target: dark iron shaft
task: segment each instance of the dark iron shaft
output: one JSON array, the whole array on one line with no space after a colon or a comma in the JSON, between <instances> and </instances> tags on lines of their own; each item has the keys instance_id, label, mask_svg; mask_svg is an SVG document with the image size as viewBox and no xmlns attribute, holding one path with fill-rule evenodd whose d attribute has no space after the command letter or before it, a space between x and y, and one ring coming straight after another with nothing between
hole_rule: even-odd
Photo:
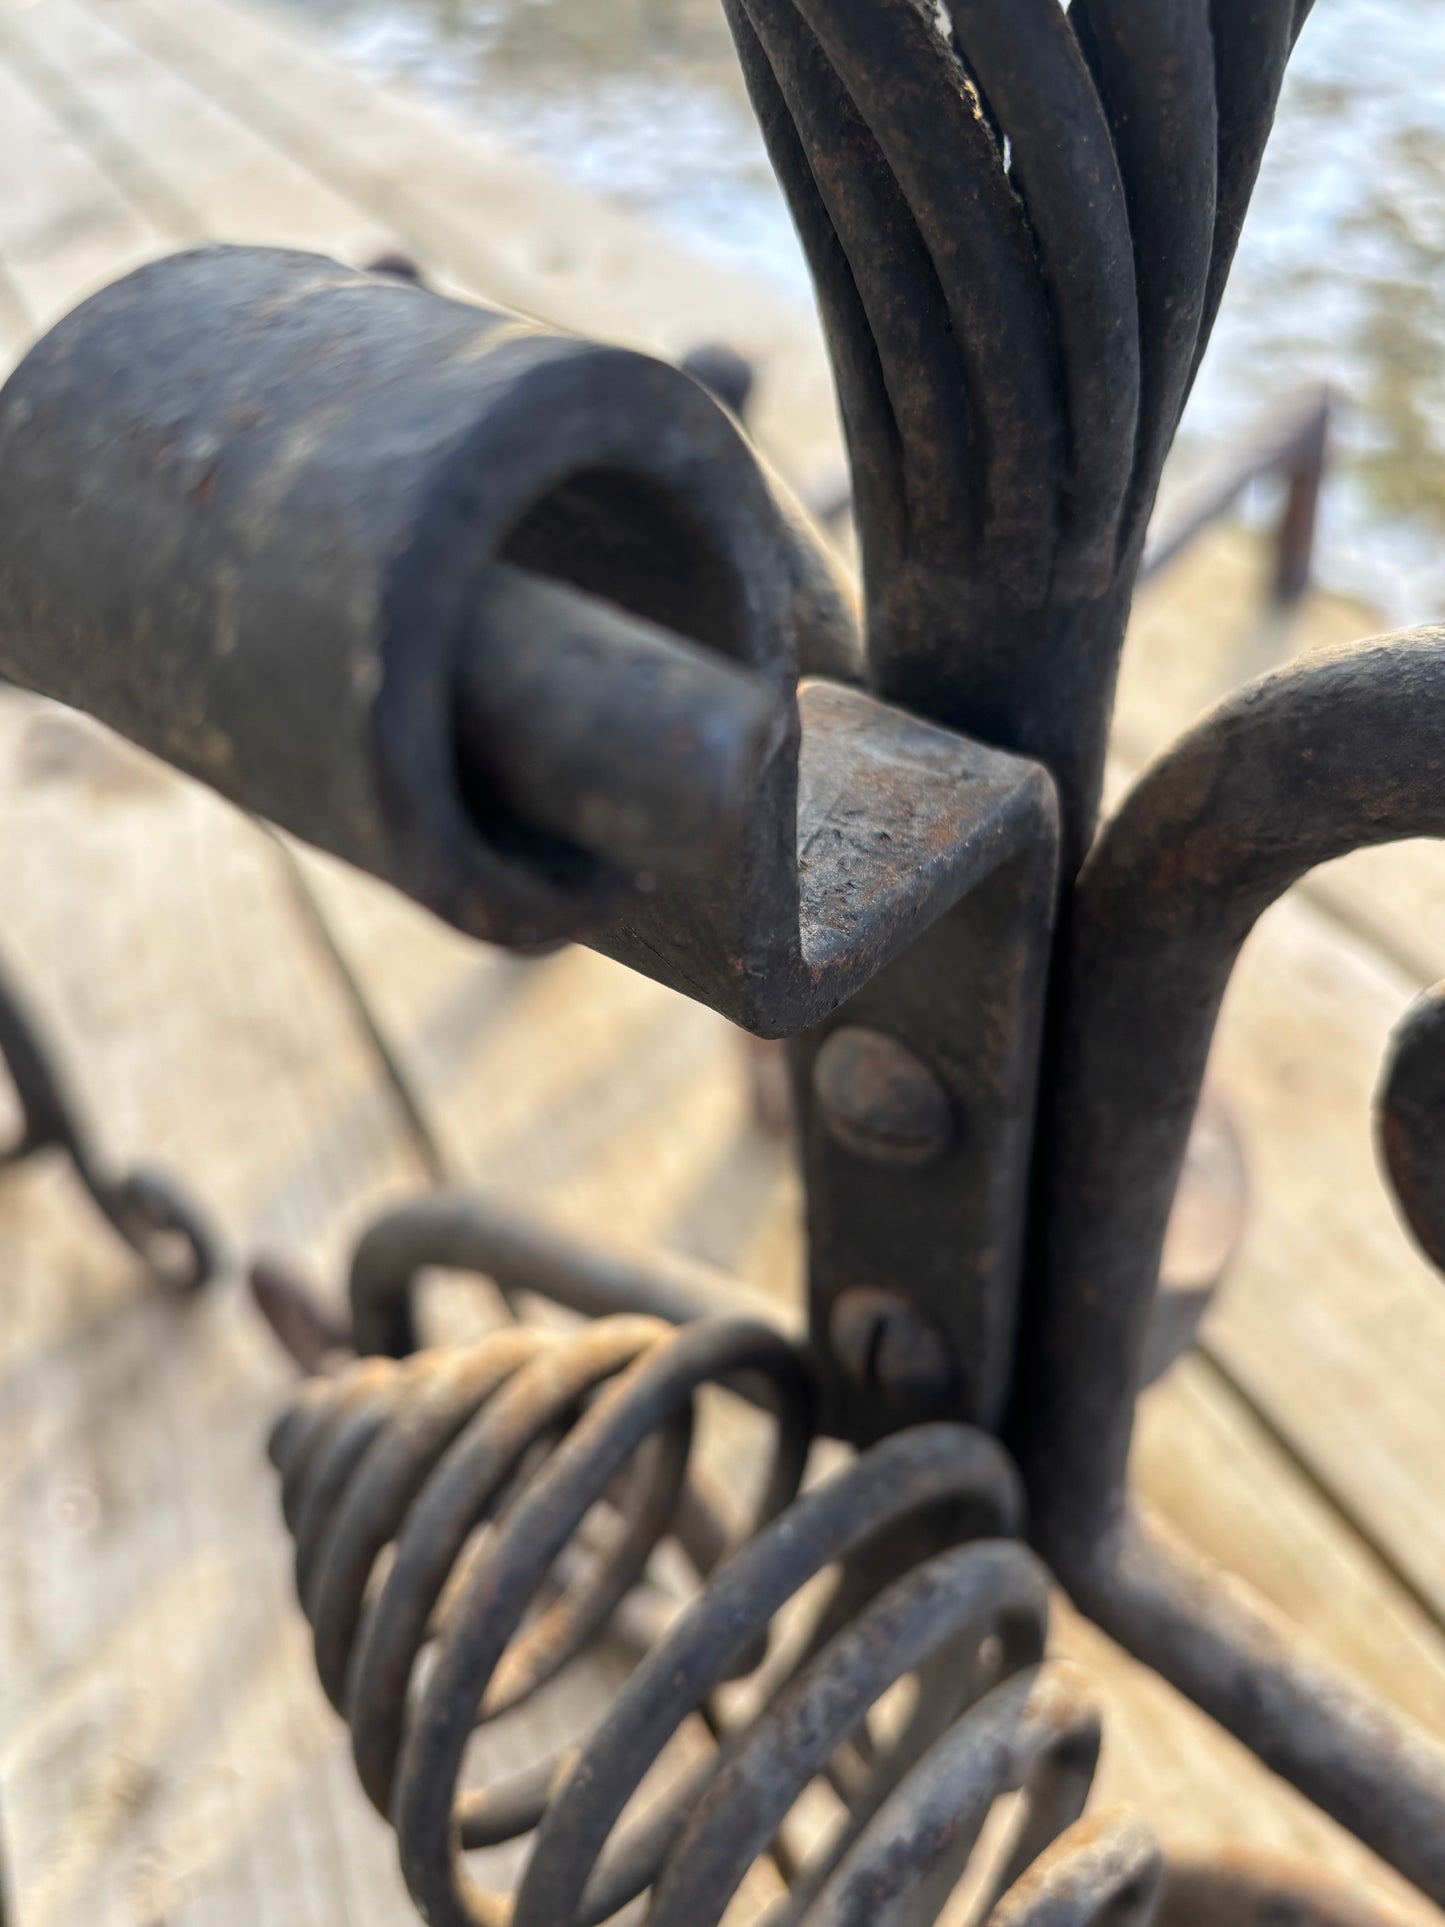
<instances>
[{"instance_id":1,"label":"dark iron shaft","mask_svg":"<svg viewBox=\"0 0 1445 1927\"><path fill-rule=\"evenodd\" d=\"M786 726L782 701L760 676L656 625L564 584L499 563L481 580L455 674L461 783L483 818L498 804L519 825L560 838L623 871L676 873L707 868L744 811L758 768L779 744Z\"/></svg>"}]
</instances>

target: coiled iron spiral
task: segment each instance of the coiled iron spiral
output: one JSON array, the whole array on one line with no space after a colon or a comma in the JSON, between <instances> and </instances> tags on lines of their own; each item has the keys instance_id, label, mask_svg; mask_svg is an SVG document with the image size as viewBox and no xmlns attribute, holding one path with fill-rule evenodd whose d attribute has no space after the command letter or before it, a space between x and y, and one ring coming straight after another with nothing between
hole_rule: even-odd
<instances>
[{"instance_id":1,"label":"coiled iron spiral","mask_svg":"<svg viewBox=\"0 0 1445 1927\"><path fill-rule=\"evenodd\" d=\"M644 1895L652 1927L717 1927L757 1861L771 1855L787 1886L764 1916L770 1927L902 1927L937 1921L971 1868L982 1827L1001 1794L1024 1789L1022 1816L985 1889L996 1925L1146 1921L1158 1902L1162 1864L1148 1833L1128 1815L1082 1819L1099 1745L1099 1720L1071 1669L1044 1660L1049 1581L1019 1539L1020 1484L997 1443L962 1425L929 1425L892 1436L804 1490L812 1427L807 1364L793 1343L759 1323L724 1318L676 1330L650 1319L613 1316L574 1334L517 1327L466 1348L365 1361L305 1387L271 1442L322 1683L348 1724L363 1788L397 1830L406 1883L432 1927L575 1927L609 1920ZM601 1635L667 1535L676 1536L704 1583L649 1649L589 1738L508 1781L476 1785L472 1733L539 1692ZM749 1531L730 1548L688 1480L696 1394L718 1384L742 1386L776 1415L766 1476ZM793 1657L751 1711L635 1818L633 1797L690 1715L708 1709L718 1688L758 1666L777 1616L825 1573L824 1600ZM822 1783L837 1797L832 1831L797 1864L781 1830L807 1789ZM479 1885L466 1856L529 1835L532 1847L514 1900ZM880 1701L910 1678L913 1704L879 1726Z\"/></svg>"}]
</instances>

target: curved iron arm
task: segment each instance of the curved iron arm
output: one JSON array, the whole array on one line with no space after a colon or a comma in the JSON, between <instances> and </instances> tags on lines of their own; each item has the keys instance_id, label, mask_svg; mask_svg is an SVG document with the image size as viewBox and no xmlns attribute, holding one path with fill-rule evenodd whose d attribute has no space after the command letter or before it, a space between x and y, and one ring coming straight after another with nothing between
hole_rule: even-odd
<instances>
[{"instance_id":1,"label":"curved iron arm","mask_svg":"<svg viewBox=\"0 0 1445 1927\"><path fill-rule=\"evenodd\" d=\"M1309 1645L1289 1622L1134 1507L1085 1547L1073 1546L1057 1575L1080 1608L1133 1655L1189 1696L1270 1766L1439 1904L1445 1904L1445 1745Z\"/></svg>"},{"instance_id":2,"label":"curved iron arm","mask_svg":"<svg viewBox=\"0 0 1445 1927\"><path fill-rule=\"evenodd\" d=\"M1445 703L1445 629L1431 628L1308 659L1237 692L1146 772L1102 834L1077 883L1060 995L1055 1062L1036 1211L1038 1232L1016 1427L1034 1476L1038 1528L1052 1546L1087 1538L1119 1510L1140 1366L1165 1232L1221 1000L1243 942L1263 911L1311 868L1355 849L1415 836L1445 836L1445 765L1439 750Z\"/></svg>"},{"instance_id":3,"label":"curved iron arm","mask_svg":"<svg viewBox=\"0 0 1445 1927\"><path fill-rule=\"evenodd\" d=\"M1445 629L1428 629L1309 659L1238 692L1145 773L1104 832L1079 878L1068 935L1035 1213L1036 1243L1012 1433L1030 1488L1032 1534L1079 1605L1439 1901L1445 1898L1445 1748L1406 1727L1335 1670L1303 1657L1287 1629L1151 1529L1127 1501L1127 1461L1164 1236L1221 1001L1242 945L1261 913L1310 868L1356 849L1418 835L1445 836L1445 766L1439 752L1445 701ZM1419 1101L1441 1087L1437 1004L1407 1026L1387 1088L1390 1160L1416 1229L1440 1218L1423 1162L1439 1122Z\"/></svg>"},{"instance_id":4,"label":"curved iron arm","mask_svg":"<svg viewBox=\"0 0 1445 1927\"><path fill-rule=\"evenodd\" d=\"M216 1233L199 1207L165 1174L145 1168L116 1174L97 1150L87 1121L61 1074L53 1052L7 976L0 971L0 1056L9 1072L23 1117L14 1142L0 1150L0 1167L18 1164L51 1147L67 1155L79 1180L114 1231L168 1288L184 1292L197 1290L213 1276L219 1258Z\"/></svg>"},{"instance_id":5,"label":"curved iron arm","mask_svg":"<svg viewBox=\"0 0 1445 1927\"><path fill-rule=\"evenodd\" d=\"M483 1273L505 1293L531 1292L593 1318L623 1313L683 1324L736 1312L742 1302L754 1319L786 1328L792 1323L765 1295L749 1293L738 1279L682 1255L656 1248L641 1254L573 1239L544 1220L476 1193L444 1191L407 1202L370 1224L352 1254L348 1285L355 1348L361 1353L406 1357L418 1347L416 1301L423 1271L434 1266Z\"/></svg>"},{"instance_id":6,"label":"curved iron arm","mask_svg":"<svg viewBox=\"0 0 1445 1927\"><path fill-rule=\"evenodd\" d=\"M1439 983L1418 1000L1393 1034L1389 1059L1376 1100L1376 1129L1382 1160L1407 1223L1426 1257L1445 1273L1445 985Z\"/></svg>"}]
</instances>

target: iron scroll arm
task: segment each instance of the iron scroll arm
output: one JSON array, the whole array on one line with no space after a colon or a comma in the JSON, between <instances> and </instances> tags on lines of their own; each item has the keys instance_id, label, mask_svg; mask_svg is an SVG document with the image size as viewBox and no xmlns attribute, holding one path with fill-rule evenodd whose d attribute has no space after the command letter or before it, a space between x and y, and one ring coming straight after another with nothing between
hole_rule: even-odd
<instances>
[{"instance_id":1,"label":"iron scroll arm","mask_svg":"<svg viewBox=\"0 0 1445 1927\"><path fill-rule=\"evenodd\" d=\"M1445 984L1437 984L1417 1001L1393 1034L1388 1062L1376 1098L1376 1130L1381 1157L1406 1221L1423 1253L1437 1269L1445 1273L1445 1189L1439 1176L1445 1168Z\"/></svg>"},{"instance_id":2,"label":"iron scroll arm","mask_svg":"<svg viewBox=\"0 0 1445 1927\"><path fill-rule=\"evenodd\" d=\"M1354 850L1416 836L1445 837L1445 763L1439 744L1445 705L1445 630L1429 629L1307 659L1239 691L1146 771L1102 833L1075 887L1056 1030L1056 1066L1041 1159L1032 1293L1026 1305L1013 1435L1030 1483L1032 1534L1080 1605L1426 1889L1445 1893L1445 1832L1433 1818L1445 1796L1445 1752L1383 1729L1367 1695L1310 1660L1269 1616L1225 1593L1142 1519L1127 1498L1127 1460L1163 1241L1220 1004L1241 946L1262 912L1311 868ZM1423 1099L1441 1089L1439 1005L1428 1000L1401 1034L1383 1102L1389 1168L1426 1249L1441 1218L1442 1174L1428 1164L1440 1117Z\"/></svg>"},{"instance_id":3,"label":"iron scroll arm","mask_svg":"<svg viewBox=\"0 0 1445 1927\"><path fill-rule=\"evenodd\" d=\"M45 1037L7 973L0 973L0 1057L13 1085L21 1116L15 1139L0 1152L0 1170L21 1163L47 1150L60 1150L69 1160L76 1178L119 1239L135 1253L162 1285L181 1294L198 1290L213 1277L220 1255L217 1233L198 1204L167 1173L147 1167L117 1172L98 1145L90 1122L64 1076L51 1041Z\"/></svg>"},{"instance_id":4,"label":"iron scroll arm","mask_svg":"<svg viewBox=\"0 0 1445 1927\"><path fill-rule=\"evenodd\" d=\"M437 1201L421 1215L434 1257L470 1252L567 1304L621 1311L579 1331L505 1330L469 1351L359 1360L304 1387L272 1440L322 1683L349 1725L363 1788L397 1827L410 1889L437 1926L597 1920L649 1887L656 1921L715 1919L810 1777L829 1775L847 1811L839 1840L794 1882L777 1920L859 1922L887 1876L887 1921L929 1921L966 1860L948 1841L956 1763L999 1758L1032 1789L1005 1905L1036 1923L1077 1874L1082 1919L1147 1917L1159 1872L1127 1834L1105 1881L1075 1805L1093 1767L1088 1713L1039 1672L1048 1560L1078 1600L1436 1898L1445 1900L1445 1750L1323 1671L1144 1532L1127 1502L1127 1450L1162 1246L1220 996L1253 920L1298 874L1347 848L1445 829L1445 635L1433 630L1302 665L1236 696L1149 772L1092 848L1117 661L1159 475L1213 324L1304 0L725 0L752 94L817 278L853 467L863 572L861 650L853 591L724 413L677 369L306 256L217 249L148 267L85 304L32 353L0 399L0 666L96 713L245 804L385 877L476 936L515 944L573 935L791 1047L809 1216L808 1335L713 1314L713 1281L620 1267ZM584 1749L496 1787L464 1784L470 1732L554 1678L614 1617L669 1534L699 1585ZM669 1734L764 1643L773 1614L830 1567L837 1586L784 1687L654 1821L613 1829ZM688 1509L695 1394L766 1379L771 1468L744 1544ZM1436 1033L1424 1018L1406 1032L1385 1097L1389 1162L1428 1249L1434 1209L1423 1169ZM381 1227L359 1256L356 1337L397 1354L413 1345L411 1224ZM535 1835L516 1910L472 1878L467 1851ZM927 1687L897 1742L876 1748L865 1718L901 1667ZM643 794L646 724L665 710L680 732L658 764L690 818ZM799 1490L815 1431L862 1448L835 1479ZM1031 1753L1050 1707L1082 1753ZM531 1619L534 1594L581 1559L584 1576Z\"/></svg>"},{"instance_id":5,"label":"iron scroll arm","mask_svg":"<svg viewBox=\"0 0 1445 1927\"><path fill-rule=\"evenodd\" d=\"M1445 762L1440 749L1440 718L1445 712L1445 630L1427 629L1308 658L1233 695L1146 771L1102 833L1074 888L1057 1019L1056 1066L1041 1164L1035 1269L1017 1408L1019 1431L1029 1437L1038 1530L1060 1552L1105 1524L1122 1488L1143 1347L1165 1234L1218 1012L1239 950L1263 911L1315 866L1358 849L1413 837L1445 837Z\"/></svg>"}]
</instances>

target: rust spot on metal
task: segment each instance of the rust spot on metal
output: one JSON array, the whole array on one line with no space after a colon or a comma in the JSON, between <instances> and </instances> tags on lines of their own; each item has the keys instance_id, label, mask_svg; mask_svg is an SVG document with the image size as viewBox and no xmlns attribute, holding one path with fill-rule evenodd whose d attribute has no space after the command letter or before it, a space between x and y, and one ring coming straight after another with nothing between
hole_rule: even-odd
<instances>
[{"instance_id":1,"label":"rust spot on metal","mask_svg":"<svg viewBox=\"0 0 1445 1927\"><path fill-rule=\"evenodd\" d=\"M650 1927L714 1927L753 1860L770 1852L789 1885L788 1919L854 1927L935 1912L1001 1793L1025 1790L1025 1827L977 1918L1145 1927L1158 1898L1159 1852L1139 1822L1084 1815L1098 1721L1042 1659L1049 1577L1024 1545L1020 1481L991 1431L1008 1430L1029 1489L1029 1531L1079 1604L1437 1900L1445 1900L1445 1756L1130 1510L1127 1459L1169 1224L1220 1000L1254 920L1311 865L1393 837L1445 833L1445 631L1318 656L1233 696L1151 769L1094 837L1116 668L1160 472L1213 325L1290 52L1310 2L724 0L752 94L816 275L852 456L862 598L719 405L685 372L416 287L273 250L206 250L147 267L91 300L34 349L0 395L0 664L16 678L88 708L244 805L388 879L477 937L523 946L574 935L789 1048L809 1215L809 1344L760 1323L703 1317L716 1287L507 1230L446 1199L427 1221L550 1298L652 1311L574 1330L510 1329L475 1350L333 1367L343 1338L409 1351L417 1220L375 1226L355 1265L352 1334L274 1267L255 1274L257 1300L285 1345L314 1369L273 1441L322 1683L349 1723L363 1786L398 1833L406 1882L431 1927L578 1927L647 1895ZM463 1775L472 1729L531 1697L649 1597L649 1560L667 1538L683 1547L697 1584L581 1747L500 1786ZM1440 1258L1445 1055L1430 1007L1401 1032L1381 1102L1382 1151L1415 1235ZM210 1262L193 1214L153 1178L98 1174L52 1079L24 1077L27 1030L0 1003L32 1143L63 1142L117 1229L141 1250ZM708 1385L761 1405L773 1444L764 1492L741 1543L697 1495L693 1406ZM1327 1920L1334 1904L1245 1880L1225 1861L1206 1886L1170 1883L1164 1919ZM828 1570L835 1578L808 1640L728 1732L711 1695L756 1665L776 1617ZM723 1743L637 1827L618 1824L673 1732L701 1709ZM831 1784L845 1817L833 1847L797 1867L781 1826L814 1779ZM466 1854L524 1836L533 1843L514 1904L479 1888ZM799 1491L816 1425L863 1447L836 1477ZM868 1724L909 1677L918 1705L899 1734Z\"/></svg>"}]
</instances>

